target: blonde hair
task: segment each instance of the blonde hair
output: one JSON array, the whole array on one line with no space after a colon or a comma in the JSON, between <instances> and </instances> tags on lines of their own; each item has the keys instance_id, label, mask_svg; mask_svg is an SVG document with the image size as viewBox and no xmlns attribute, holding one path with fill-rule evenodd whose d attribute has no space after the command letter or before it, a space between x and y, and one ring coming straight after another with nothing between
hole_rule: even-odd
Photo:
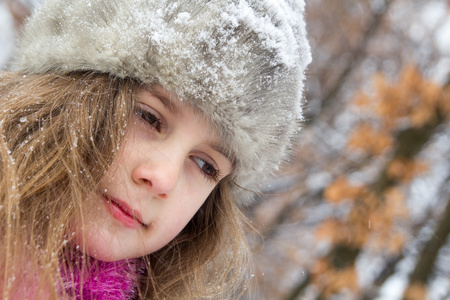
<instances>
[{"instance_id":1,"label":"blonde hair","mask_svg":"<svg viewBox=\"0 0 450 300\"><path fill-rule=\"evenodd\" d=\"M120 147L127 123L132 115L137 92L143 85L136 80L115 78L107 74L88 72L73 72L66 74L44 74L30 75L2 72L0 76L0 213L0 294L4 299L20 297L59 299L70 298L62 289L61 262L69 256L64 256L70 246L70 220L81 214L83 202L89 192L93 190L111 164ZM138 289L141 298L156 299L223 299L236 298L244 292L249 262L249 250L244 237L244 217L229 194L230 183L225 178L216 188L185 229L172 241L162 249L145 257L147 270Z\"/></svg>"}]
</instances>

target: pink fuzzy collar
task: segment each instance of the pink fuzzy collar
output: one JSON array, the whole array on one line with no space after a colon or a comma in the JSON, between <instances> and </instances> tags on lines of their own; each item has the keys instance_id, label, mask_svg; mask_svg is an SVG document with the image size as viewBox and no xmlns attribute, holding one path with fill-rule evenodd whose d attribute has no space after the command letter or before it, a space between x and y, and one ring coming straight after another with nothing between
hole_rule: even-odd
<instances>
[{"instance_id":1,"label":"pink fuzzy collar","mask_svg":"<svg viewBox=\"0 0 450 300\"><path fill-rule=\"evenodd\" d=\"M144 271L144 263L142 259L123 260L114 262L107 262L101 261L91 258L88 259L88 266L82 271L80 267L82 259L79 257L70 263L70 268L66 267L62 268L62 274L64 282L63 288L67 294L75 299L80 300L94 299L99 300L105 299L112 300L117 300L134 299L137 295L137 286L140 278Z\"/></svg>"}]
</instances>

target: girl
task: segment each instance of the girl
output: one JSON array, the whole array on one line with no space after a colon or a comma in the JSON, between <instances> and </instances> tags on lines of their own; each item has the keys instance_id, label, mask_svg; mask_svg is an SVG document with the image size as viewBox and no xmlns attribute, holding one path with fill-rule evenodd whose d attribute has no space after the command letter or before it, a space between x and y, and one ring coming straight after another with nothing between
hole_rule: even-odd
<instances>
[{"instance_id":1,"label":"girl","mask_svg":"<svg viewBox=\"0 0 450 300\"><path fill-rule=\"evenodd\" d=\"M243 235L243 217L238 207L248 202L265 178L275 171L288 152L301 118L301 103L304 72L310 58L302 14L304 9L303 1L236 1L62 0L48 0L33 14L21 36L15 71L0 73L0 155L1 193L0 220L1 258L0 291L3 299L236 299L245 293L250 251Z\"/></svg>"}]
</instances>

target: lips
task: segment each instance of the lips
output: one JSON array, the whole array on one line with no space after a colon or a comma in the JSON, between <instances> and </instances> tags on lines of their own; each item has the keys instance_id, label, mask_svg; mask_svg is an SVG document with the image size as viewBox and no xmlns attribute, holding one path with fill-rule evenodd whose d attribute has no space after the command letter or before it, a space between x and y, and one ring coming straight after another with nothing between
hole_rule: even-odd
<instances>
[{"instance_id":1,"label":"lips","mask_svg":"<svg viewBox=\"0 0 450 300\"><path fill-rule=\"evenodd\" d=\"M106 207L109 213L117 220L125 226L129 228L136 229L141 226L146 228L146 224L142 220L142 218L139 213L131 208L124 202L118 199L113 198L103 193L103 198L105 201Z\"/></svg>"}]
</instances>

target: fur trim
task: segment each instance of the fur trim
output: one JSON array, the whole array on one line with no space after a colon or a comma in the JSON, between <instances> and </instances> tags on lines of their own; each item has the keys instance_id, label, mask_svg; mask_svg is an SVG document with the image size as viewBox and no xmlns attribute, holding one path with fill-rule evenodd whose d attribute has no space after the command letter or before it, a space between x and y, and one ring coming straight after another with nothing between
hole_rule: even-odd
<instances>
[{"instance_id":1,"label":"fur trim","mask_svg":"<svg viewBox=\"0 0 450 300\"><path fill-rule=\"evenodd\" d=\"M144 262L140 259L124 260L113 262L109 262L99 261L92 258L87 259L87 266L80 267L82 260L82 254L76 254L78 257L71 263L71 267L62 268L62 275L64 283L63 288L68 296L72 297L77 300L92 299L100 300L104 299L113 300L119 300L134 299L137 293L137 287L140 277L143 273L144 267Z\"/></svg>"},{"instance_id":2,"label":"fur trim","mask_svg":"<svg viewBox=\"0 0 450 300\"><path fill-rule=\"evenodd\" d=\"M201 112L218 128L230 156L235 156L236 162L232 177L237 184L247 189L258 191L263 180L277 169L291 148L292 140L299 129L302 118L302 94L305 69L311 60L310 49L306 38L305 25L303 18L304 0L242 0L238 1L220 0L207 1L173 0L150 1L146 0L48 0L29 20L22 37L17 62L19 70L32 73L90 70L109 73L121 77L134 77L147 84L158 83L188 102ZM253 194L234 189L241 202L248 200Z\"/></svg>"}]
</instances>

